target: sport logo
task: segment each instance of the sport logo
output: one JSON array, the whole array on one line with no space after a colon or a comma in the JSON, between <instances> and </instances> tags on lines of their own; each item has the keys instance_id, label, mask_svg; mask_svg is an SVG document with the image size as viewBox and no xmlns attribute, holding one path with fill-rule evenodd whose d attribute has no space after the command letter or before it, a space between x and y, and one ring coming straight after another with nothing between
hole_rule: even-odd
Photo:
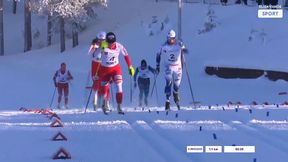
<instances>
[{"instance_id":1,"label":"sport logo","mask_svg":"<svg viewBox=\"0 0 288 162\"><path fill-rule=\"evenodd\" d=\"M259 5L258 16L258 18L283 18L283 11L281 5L277 5L273 6L269 5L270 6L264 5Z\"/></svg>"}]
</instances>

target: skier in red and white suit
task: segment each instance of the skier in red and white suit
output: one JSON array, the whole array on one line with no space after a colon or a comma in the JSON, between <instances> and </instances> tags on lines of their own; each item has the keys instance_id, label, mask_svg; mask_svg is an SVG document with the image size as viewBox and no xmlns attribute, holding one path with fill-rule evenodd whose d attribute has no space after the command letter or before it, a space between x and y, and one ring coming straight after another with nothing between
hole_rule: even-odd
<instances>
[{"instance_id":1,"label":"skier in red and white suit","mask_svg":"<svg viewBox=\"0 0 288 162\"><path fill-rule=\"evenodd\" d=\"M106 36L106 40L107 44L105 46L102 52L101 59L101 72L100 76L101 84L101 94L104 98L102 107L105 114L107 113L108 108L106 103L107 103L107 94L109 87L109 81L111 80L115 83L117 88L116 93L117 109L119 114L124 114L121 108L122 100L123 96L122 87L123 80L122 79L122 73L121 68L119 62L119 57L120 53L123 55L128 66L130 75L133 76L135 71L131 63L130 57L129 57L128 53L122 44L116 42L116 37L114 33L113 32L109 32Z\"/></svg>"},{"instance_id":2,"label":"skier in red and white suit","mask_svg":"<svg viewBox=\"0 0 288 162\"><path fill-rule=\"evenodd\" d=\"M91 63L91 75L93 82L93 89L95 94L93 104L94 110L96 110L97 104L99 107L99 102L101 96L100 93L100 81L99 74L101 70L100 68L101 62L101 51L102 51L101 47L101 43L106 40L106 32L102 31L100 31L97 35L97 37L92 41L88 54L91 55L92 62ZM108 89L107 102L109 106L110 95ZM99 97L99 100L98 99Z\"/></svg>"},{"instance_id":3,"label":"skier in red and white suit","mask_svg":"<svg viewBox=\"0 0 288 162\"><path fill-rule=\"evenodd\" d=\"M56 88L57 86L58 94L58 101L57 108L60 109L60 103L64 92L64 96L65 108L68 109L68 103L69 87L69 83L73 78L73 77L70 72L70 71L66 69L66 63L62 62L64 63L61 63L60 69L56 71L53 78L55 86Z\"/></svg>"}]
</instances>

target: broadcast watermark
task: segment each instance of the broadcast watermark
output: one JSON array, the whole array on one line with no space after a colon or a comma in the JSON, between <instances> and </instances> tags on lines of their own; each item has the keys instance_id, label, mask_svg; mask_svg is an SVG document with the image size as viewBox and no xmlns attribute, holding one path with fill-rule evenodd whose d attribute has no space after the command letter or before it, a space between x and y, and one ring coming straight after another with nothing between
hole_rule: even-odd
<instances>
[{"instance_id":1,"label":"broadcast watermark","mask_svg":"<svg viewBox=\"0 0 288 162\"><path fill-rule=\"evenodd\" d=\"M259 5L258 14L258 18L271 18L275 19L276 17L276 19L283 18L283 10L281 5L273 5L275 6L269 5Z\"/></svg>"},{"instance_id":2,"label":"broadcast watermark","mask_svg":"<svg viewBox=\"0 0 288 162\"><path fill-rule=\"evenodd\" d=\"M187 146L186 149L187 149L187 153L255 153L256 151L256 147L254 146Z\"/></svg>"}]
</instances>

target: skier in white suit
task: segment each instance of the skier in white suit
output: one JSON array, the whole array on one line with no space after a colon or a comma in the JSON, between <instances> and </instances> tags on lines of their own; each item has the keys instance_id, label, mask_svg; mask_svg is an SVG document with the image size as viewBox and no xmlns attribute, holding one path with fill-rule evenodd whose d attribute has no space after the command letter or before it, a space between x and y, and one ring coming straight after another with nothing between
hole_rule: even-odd
<instances>
[{"instance_id":1,"label":"skier in white suit","mask_svg":"<svg viewBox=\"0 0 288 162\"><path fill-rule=\"evenodd\" d=\"M176 104L178 109L180 109L179 100L180 102L179 93L179 89L181 81L182 75L182 52L185 52L186 50L182 42L178 42L176 39L176 32L173 30L168 31L167 40L161 47L160 50L157 54L156 59L156 73L159 74L160 70L160 61L162 60L164 67L165 76L166 82L165 91L166 97L165 110L170 110L170 99L172 87L173 84L173 93L174 101Z\"/></svg>"}]
</instances>

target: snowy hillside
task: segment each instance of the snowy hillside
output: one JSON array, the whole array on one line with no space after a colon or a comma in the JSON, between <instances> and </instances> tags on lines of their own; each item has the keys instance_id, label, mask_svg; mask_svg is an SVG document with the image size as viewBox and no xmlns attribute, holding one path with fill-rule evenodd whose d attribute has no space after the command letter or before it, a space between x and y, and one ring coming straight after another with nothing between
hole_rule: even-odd
<instances>
[{"instance_id":1,"label":"snowy hillside","mask_svg":"<svg viewBox=\"0 0 288 162\"><path fill-rule=\"evenodd\" d=\"M284 48L288 33L287 28L287 17L280 19L257 19L257 6L250 6L234 5L228 6L212 5L216 18L217 26L210 32L198 34L206 19L208 5L188 3L183 5L183 40L190 52L186 57L194 94L196 100L204 104L216 104L239 101L248 104L254 101L261 103L265 102L280 103L286 101L285 96L278 96L278 92L287 91L284 81L271 82L264 78L253 80L225 80L207 76L204 72L205 65L217 65L241 67L264 67L268 69L285 71L286 49ZM99 30L115 31L119 41L125 45L131 57L133 65L137 67L142 59L147 59L150 65L155 66L155 55L161 45L165 40L167 30L171 28L177 29L177 8L176 3L167 2L141 1L126 0L129 5L121 5L122 2L111 1L109 9L99 8L99 20L96 25L90 27L80 35L80 46L73 49L69 48L64 54L59 54L58 45L29 52L24 55L12 55L1 57L0 68L2 78L0 82L1 95L0 104L1 109L13 109L23 106L44 107L49 105L54 88L51 75L58 69L60 62L66 62L75 79L71 83L70 107L80 107L84 105L85 89L90 63L87 53L89 44ZM182 78L181 91L182 105L189 105L192 101L188 87L186 75ZM164 101L163 86L165 80L162 72L157 79L157 87L159 95L158 101L161 105ZM124 79L124 103L128 106L129 79ZM127 67L121 58L124 78L128 77ZM264 44L258 32L266 32L265 42ZM151 99L151 104L156 106L156 100ZM248 41L252 34L252 41ZM129 10L129 13L120 11ZM139 93L135 90L135 94Z\"/></svg>"}]
</instances>

